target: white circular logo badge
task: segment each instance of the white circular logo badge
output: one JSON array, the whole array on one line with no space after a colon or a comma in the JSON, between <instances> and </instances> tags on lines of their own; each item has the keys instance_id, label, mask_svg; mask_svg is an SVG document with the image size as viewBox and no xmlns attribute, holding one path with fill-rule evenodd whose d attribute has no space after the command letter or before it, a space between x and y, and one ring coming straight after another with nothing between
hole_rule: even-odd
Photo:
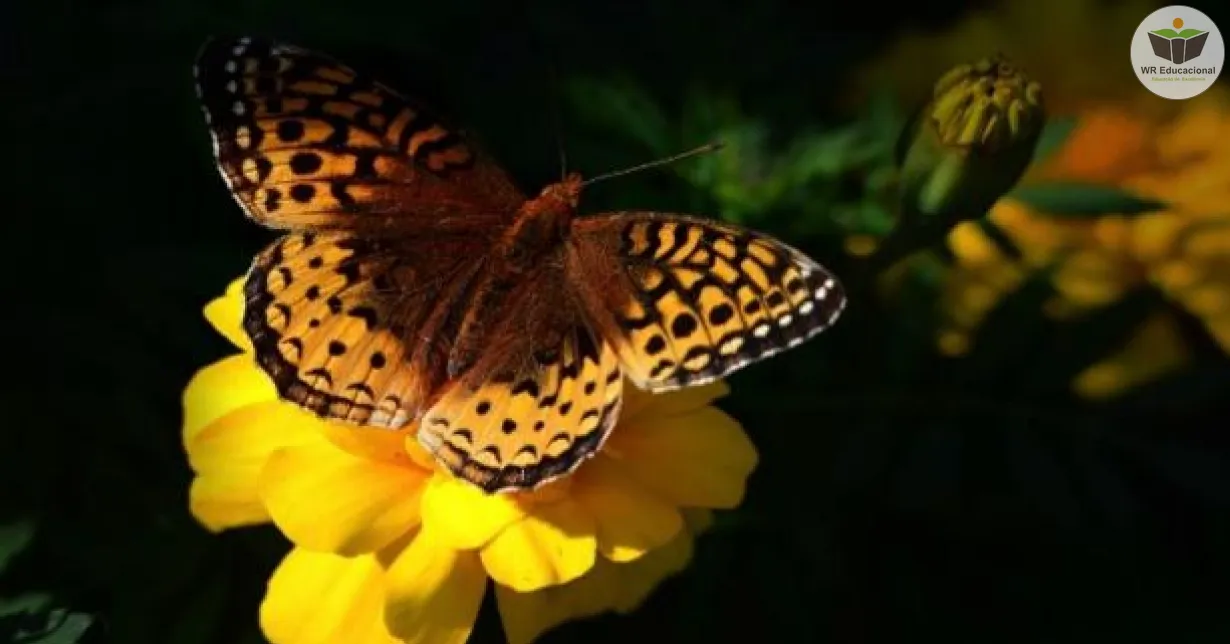
<instances>
[{"instance_id":1,"label":"white circular logo badge","mask_svg":"<svg viewBox=\"0 0 1230 644\"><path fill-rule=\"evenodd\" d=\"M1131 58L1137 77L1148 90L1165 98L1178 100L1192 98L1207 90L1220 74L1225 54L1225 43L1219 30L1205 14L1191 7L1176 5L1160 9L1149 15L1138 27L1131 43Z\"/></svg>"}]
</instances>

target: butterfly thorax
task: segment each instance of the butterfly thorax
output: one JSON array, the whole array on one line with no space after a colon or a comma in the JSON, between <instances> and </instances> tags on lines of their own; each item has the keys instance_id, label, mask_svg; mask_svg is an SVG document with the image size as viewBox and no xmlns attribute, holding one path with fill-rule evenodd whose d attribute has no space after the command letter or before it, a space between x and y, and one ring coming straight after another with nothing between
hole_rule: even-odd
<instances>
[{"instance_id":1,"label":"butterfly thorax","mask_svg":"<svg viewBox=\"0 0 1230 644\"><path fill-rule=\"evenodd\" d=\"M501 319L501 313L522 287L539 272L562 264L564 248L578 201L581 179L579 175L571 174L562 181L545 188L538 197L526 201L508 228L497 240L488 259L487 267L474 283L465 313L455 334L448 364L448 376L455 377L472 367L480 355L489 351L491 328Z\"/></svg>"},{"instance_id":2,"label":"butterfly thorax","mask_svg":"<svg viewBox=\"0 0 1230 644\"><path fill-rule=\"evenodd\" d=\"M494 252L498 272L521 274L528 272L559 251L566 240L578 203L582 177L575 173L567 176L563 181L547 186L538 197L526 201L508 229L497 242Z\"/></svg>"}]
</instances>

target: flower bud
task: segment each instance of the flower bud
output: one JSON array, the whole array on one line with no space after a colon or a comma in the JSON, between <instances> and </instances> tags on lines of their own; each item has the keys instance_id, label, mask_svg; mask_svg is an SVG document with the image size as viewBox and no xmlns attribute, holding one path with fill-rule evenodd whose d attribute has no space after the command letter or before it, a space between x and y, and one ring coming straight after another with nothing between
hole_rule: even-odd
<instances>
[{"instance_id":1,"label":"flower bud","mask_svg":"<svg viewBox=\"0 0 1230 644\"><path fill-rule=\"evenodd\" d=\"M1045 120L1041 86L1013 67L1001 54L953 68L935 83L932 99L920 109L901 134L896 150L900 171L901 209L892 246L918 248L936 242L959 222L983 217L994 203L1017 183L1030 162Z\"/></svg>"}]
</instances>

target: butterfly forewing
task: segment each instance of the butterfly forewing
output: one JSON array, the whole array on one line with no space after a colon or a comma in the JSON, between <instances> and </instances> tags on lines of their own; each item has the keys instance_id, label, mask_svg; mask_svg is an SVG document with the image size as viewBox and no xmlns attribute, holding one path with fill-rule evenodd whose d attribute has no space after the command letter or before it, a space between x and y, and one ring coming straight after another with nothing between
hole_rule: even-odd
<instances>
[{"instance_id":1,"label":"butterfly forewing","mask_svg":"<svg viewBox=\"0 0 1230 644\"><path fill-rule=\"evenodd\" d=\"M253 342L257 360L273 380L281 396L321 416L354 423L396 428L411 422L443 379L443 356L447 354L449 337L445 326L450 311L465 306L464 295L480 266L471 257L482 249L467 241L443 239L413 242L362 238L343 231L289 233L258 255L245 283L244 329Z\"/></svg>"},{"instance_id":2,"label":"butterfly forewing","mask_svg":"<svg viewBox=\"0 0 1230 644\"><path fill-rule=\"evenodd\" d=\"M685 216L650 213L615 213L579 219L575 221L569 267L589 313L605 339L614 346L626 374L640 387L655 392L708 382L804 341L834 324L846 304L845 293L834 275L804 254L769 236L738 227Z\"/></svg>"},{"instance_id":3,"label":"butterfly forewing","mask_svg":"<svg viewBox=\"0 0 1230 644\"><path fill-rule=\"evenodd\" d=\"M256 39L213 39L201 49L196 64L197 88L210 127L220 171L248 216L269 227L299 229L341 228L372 233L387 231L418 233L462 232L491 235L509 222L525 198L495 163L428 109L328 58L288 45Z\"/></svg>"}]
</instances>

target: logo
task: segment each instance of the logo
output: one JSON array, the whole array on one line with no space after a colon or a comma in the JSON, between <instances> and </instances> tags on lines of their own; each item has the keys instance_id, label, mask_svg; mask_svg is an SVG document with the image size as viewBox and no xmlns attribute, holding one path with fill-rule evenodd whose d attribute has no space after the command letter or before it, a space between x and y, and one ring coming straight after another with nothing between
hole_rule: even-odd
<instances>
[{"instance_id":1,"label":"logo","mask_svg":"<svg viewBox=\"0 0 1230 644\"><path fill-rule=\"evenodd\" d=\"M1165 98L1178 100L1192 98L1207 90L1219 76L1225 55L1225 43L1219 30L1205 14L1190 7L1176 5L1160 9L1149 15L1138 27L1131 43L1131 57L1138 79L1150 91Z\"/></svg>"}]
</instances>

